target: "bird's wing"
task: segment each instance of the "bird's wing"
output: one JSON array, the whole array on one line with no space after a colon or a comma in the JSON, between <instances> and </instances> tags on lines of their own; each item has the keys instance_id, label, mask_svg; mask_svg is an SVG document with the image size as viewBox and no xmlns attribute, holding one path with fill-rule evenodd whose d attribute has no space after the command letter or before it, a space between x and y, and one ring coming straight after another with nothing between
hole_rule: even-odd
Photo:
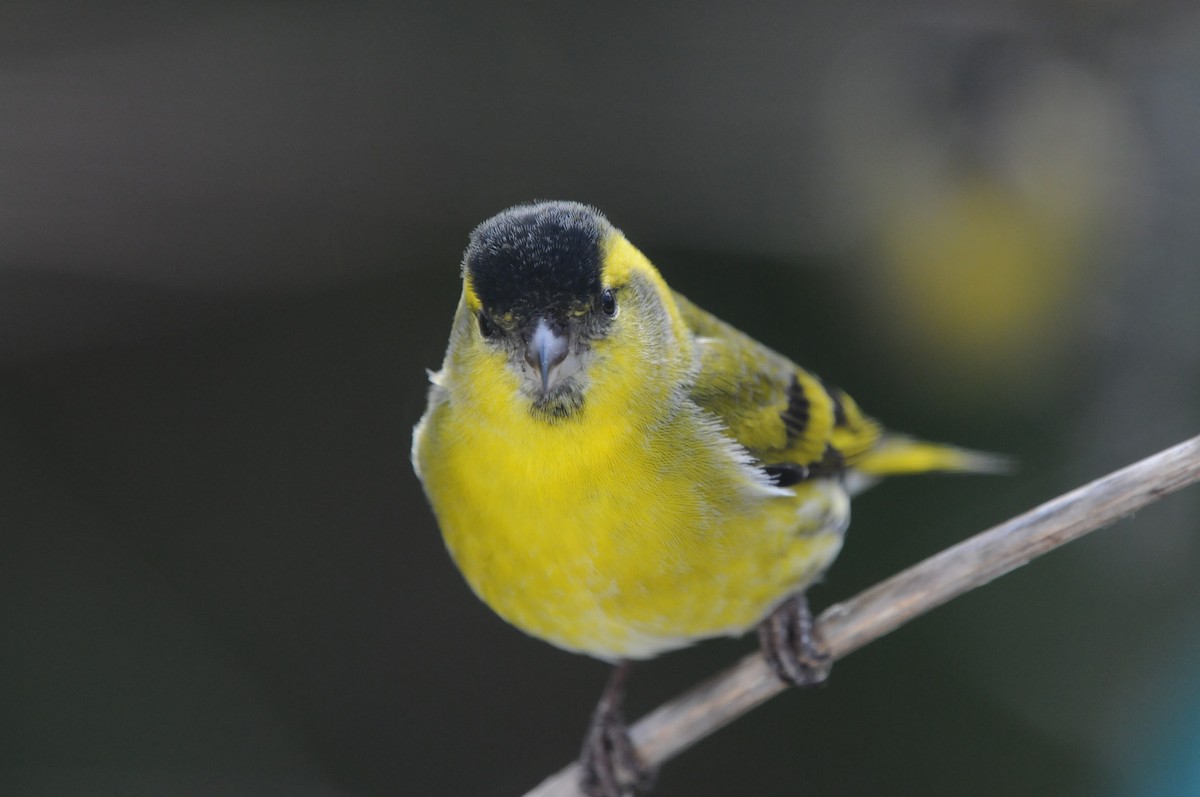
<instances>
[{"instance_id":1,"label":"bird's wing","mask_svg":"<svg viewBox=\"0 0 1200 797\"><path fill-rule=\"evenodd\" d=\"M689 396L701 407L723 422L731 435L781 484L815 475L844 466L871 480L884 476L935 471L1003 472L1012 466L1006 458L887 432L877 421L863 413L851 397L676 294L675 299L684 320L696 338L700 351L700 367Z\"/></svg>"},{"instance_id":2,"label":"bird's wing","mask_svg":"<svg viewBox=\"0 0 1200 797\"><path fill-rule=\"evenodd\" d=\"M675 298L684 321L696 337L700 352L700 366L690 396L700 407L716 416L747 451L782 481L790 480L784 471L790 467L802 479L808 470L834 461L841 462L849 451L869 449L879 437L878 425L868 424L847 397L826 387L817 377L676 294ZM851 417L864 423L859 431L853 432L848 422ZM848 450L838 450L839 443Z\"/></svg>"}]
</instances>

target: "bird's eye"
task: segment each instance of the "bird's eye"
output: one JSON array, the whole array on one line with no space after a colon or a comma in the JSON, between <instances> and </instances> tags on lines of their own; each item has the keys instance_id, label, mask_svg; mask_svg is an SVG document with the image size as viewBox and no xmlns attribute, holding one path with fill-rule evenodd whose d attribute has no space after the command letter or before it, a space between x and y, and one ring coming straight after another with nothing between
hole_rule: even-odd
<instances>
[{"instance_id":1,"label":"bird's eye","mask_svg":"<svg viewBox=\"0 0 1200 797\"><path fill-rule=\"evenodd\" d=\"M490 339L496 337L499 333L499 328L485 313L481 312L477 314L479 330L482 337Z\"/></svg>"},{"instance_id":2,"label":"bird's eye","mask_svg":"<svg viewBox=\"0 0 1200 797\"><path fill-rule=\"evenodd\" d=\"M617 304L613 289L606 289L601 296L601 308L606 315L610 317L615 317L617 310Z\"/></svg>"}]
</instances>

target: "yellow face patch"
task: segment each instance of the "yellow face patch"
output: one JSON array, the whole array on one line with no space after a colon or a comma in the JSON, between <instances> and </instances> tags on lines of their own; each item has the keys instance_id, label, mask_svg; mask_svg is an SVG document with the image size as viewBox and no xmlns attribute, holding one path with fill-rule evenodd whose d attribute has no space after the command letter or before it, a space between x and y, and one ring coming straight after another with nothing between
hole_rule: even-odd
<instances>
[{"instance_id":1,"label":"yellow face patch","mask_svg":"<svg viewBox=\"0 0 1200 797\"><path fill-rule=\"evenodd\" d=\"M463 301L467 308L474 313L479 312L482 308L482 304L471 283L470 275L465 275L463 281Z\"/></svg>"},{"instance_id":2,"label":"yellow face patch","mask_svg":"<svg viewBox=\"0 0 1200 797\"><path fill-rule=\"evenodd\" d=\"M687 327L672 299L670 289L661 275L651 262L616 229L603 241L602 256L602 278L606 286L617 288L627 285L636 274L652 284L659 296L661 305L670 319L673 337L678 341L686 340L689 336Z\"/></svg>"}]
</instances>

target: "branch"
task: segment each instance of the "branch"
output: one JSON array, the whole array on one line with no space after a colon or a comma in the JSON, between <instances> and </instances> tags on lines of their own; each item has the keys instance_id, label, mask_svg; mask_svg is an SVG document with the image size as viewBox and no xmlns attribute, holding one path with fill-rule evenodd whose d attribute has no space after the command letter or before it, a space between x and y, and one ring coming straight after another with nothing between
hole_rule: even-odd
<instances>
[{"instance_id":1,"label":"branch","mask_svg":"<svg viewBox=\"0 0 1200 797\"><path fill-rule=\"evenodd\" d=\"M1200 437L1196 437L1099 479L966 540L823 612L817 623L835 661L921 615L1020 566L1072 540L1110 524L1171 493L1200 480ZM631 737L645 764L655 767L787 688L777 680L759 653L753 653L729 669L654 710L631 728ZM580 797L578 764L571 764L528 793L524 797Z\"/></svg>"}]
</instances>

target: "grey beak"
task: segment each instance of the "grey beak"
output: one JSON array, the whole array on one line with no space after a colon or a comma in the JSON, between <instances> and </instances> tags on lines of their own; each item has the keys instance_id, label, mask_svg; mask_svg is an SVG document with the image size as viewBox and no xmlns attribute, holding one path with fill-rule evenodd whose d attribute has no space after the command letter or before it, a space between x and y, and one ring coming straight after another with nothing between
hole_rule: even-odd
<instances>
[{"instance_id":1,"label":"grey beak","mask_svg":"<svg viewBox=\"0 0 1200 797\"><path fill-rule=\"evenodd\" d=\"M566 335L560 330L551 325L545 318L539 318L533 331L526 343L525 360L536 370L540 371L543 395L549 391L551 371L565 359L568 353L568 343Z\"/></svg>"}]
</instances>

